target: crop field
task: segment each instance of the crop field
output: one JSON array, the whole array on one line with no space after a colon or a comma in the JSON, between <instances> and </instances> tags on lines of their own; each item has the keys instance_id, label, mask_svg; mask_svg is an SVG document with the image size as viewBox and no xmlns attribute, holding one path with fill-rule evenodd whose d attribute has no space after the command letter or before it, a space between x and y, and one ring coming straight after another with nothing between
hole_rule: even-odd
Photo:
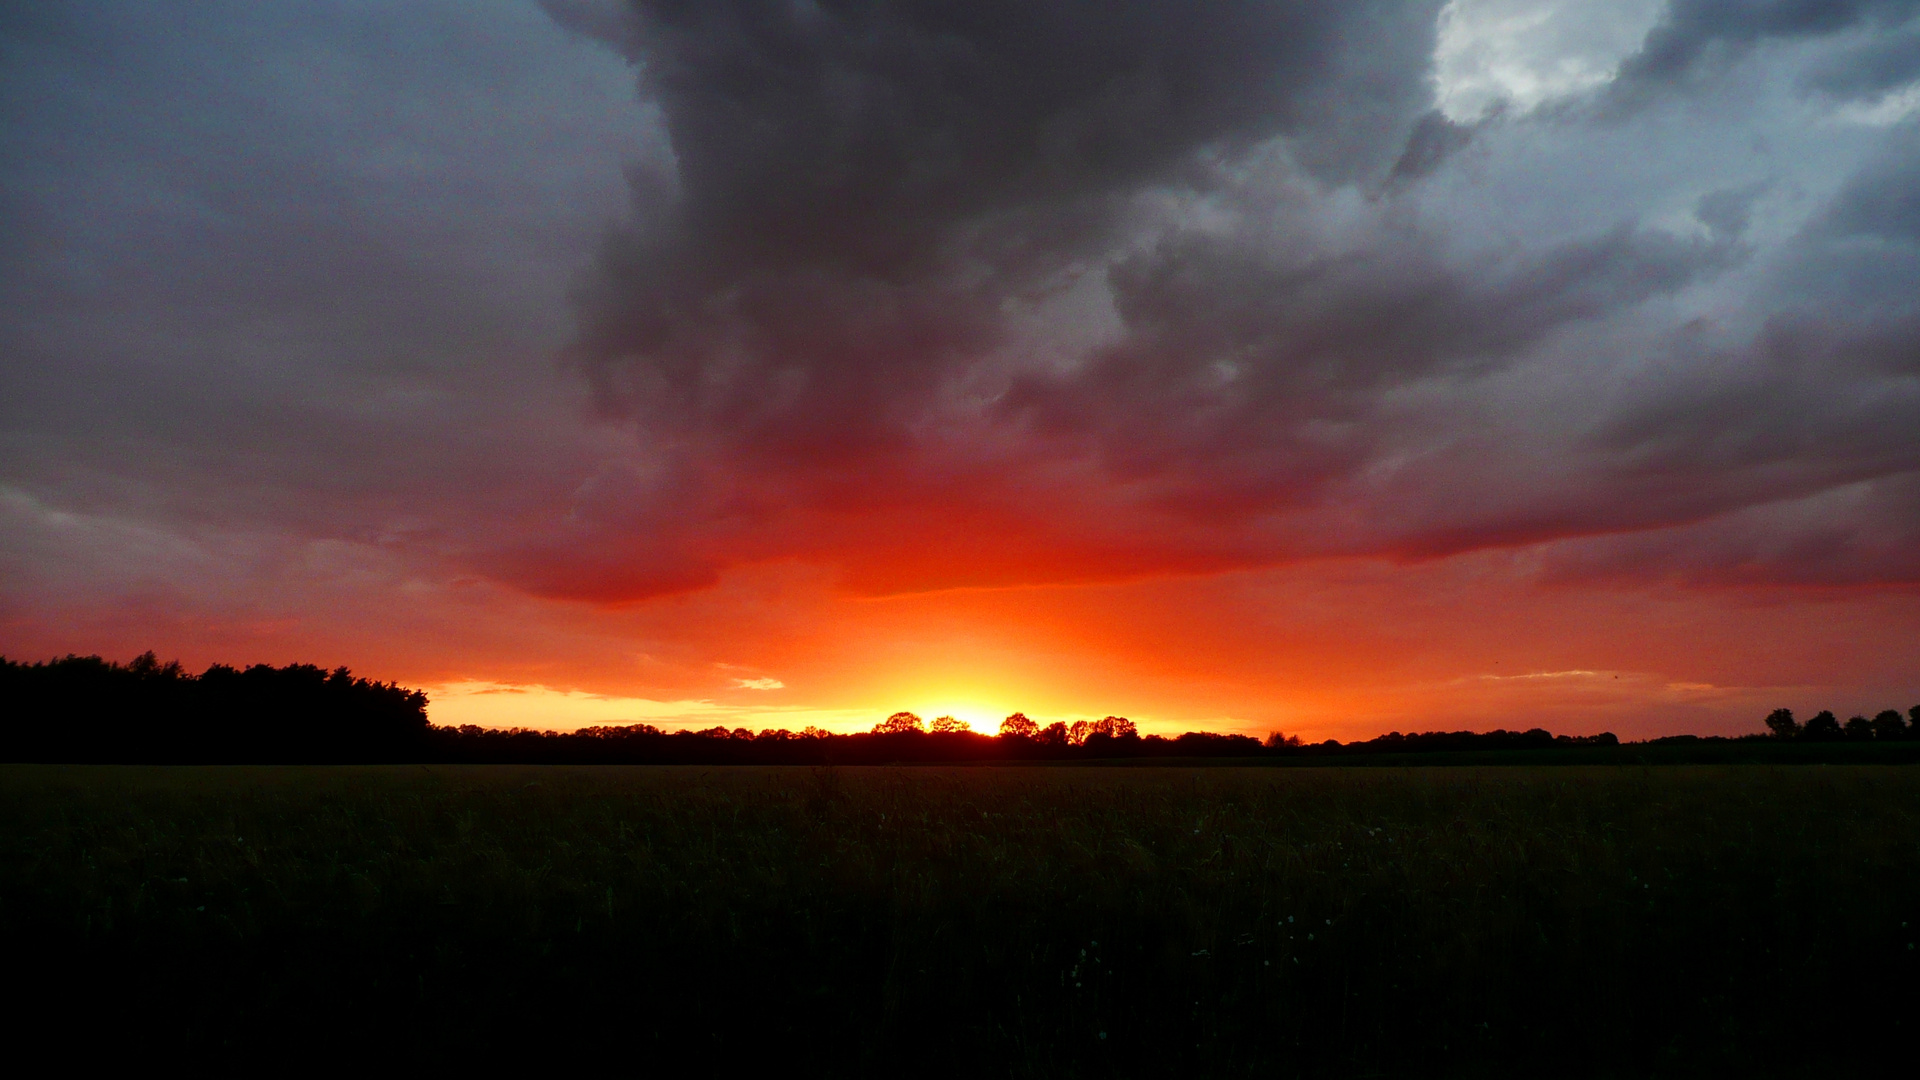
<instances>
[{"instance_id":1,"label":"crop field","mask_svg":"<svg viewBox=\"0 0 1920 1080\"><path fill-rule=\"evenodd\" d=\"M1144 1075L1232 1076L1900 1074L1920 1013L1920 768L1753 766L1321 769L1198 768L190 767L0 766L0 928L14 986L32 1000L8 1016L17 1038L59 1040L74 1056L227 1064L367 1058L426 1066L613 1059L627 1072L673 1074L777 1062L782 1073L1011 1076Z\"/></svg>"}]
</instances>

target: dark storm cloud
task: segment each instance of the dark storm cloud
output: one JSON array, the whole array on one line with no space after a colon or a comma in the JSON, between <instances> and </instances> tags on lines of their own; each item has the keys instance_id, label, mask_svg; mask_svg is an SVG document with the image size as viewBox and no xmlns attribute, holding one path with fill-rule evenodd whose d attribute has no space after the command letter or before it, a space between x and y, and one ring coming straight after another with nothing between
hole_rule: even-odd
<instances>
[{"instance_id":1,"label":"dark storm cloud","mask_svg":"<svg viewBox=\"0 0 1920 1080\"><path fill-rule=\"evenodd\" d=\"M1567 582L1669 582L1698 586L1853 588L1912 584L1920 580L1920 476L1908 473L1832 488L1807 498L1782 500L1694 523L1641 533L1577 540L1548 546L1542 559L1548 579Z\"/></svg>"},{"instance_id":2,"label":"dark storm cloud","mask_svg":"<svg viewBox=\"0 0 1920 1080\"><path fill-rule=\"evenodd\" d=\"M1416 180L1431 174L1449 157L1469 144L1477 125L1454 122L1437 109L1425 113L1415 125L1401 154L1390 173L1390 179L1397 181Z\"/></svg>"},{"instance_id":3,"label":"dark storm cloud","mask_svg":"<svg viewBox=\"0 0 1920 1080\"><path fill-rule=\"evenodd\" d=\"M1825 36L1856 28L1884 28L1901 25L1920 11L1917 0L1671 0L1662 19L1649 33L1641 49L1622 63L1617 77L1607 88L1614 103L1624 105L1645 100L1664 91L1703 81L1766 41ZM1882 72L1898 64L1897 58L1885 57L1880 60ZM1863 50L1858 59L1871 60L1875 52Z\"/></svg>"},{"instance_id":4,"label":"dark storm cloud","mask_svg":"<svg viewBox=\"0 0 1920 1080\"><path fill-rule=\"evenodd\" d=\"M1527 257L1466 267L1448 266L1421 235L1390 234L1359 254L1285 262L1267 247L1214 237L1181 237L1114 269L1116 305L1130 332L1126 340L1065 378L1026 377L1008 401L1050 433L1090 435L1116 474L1176 481L1163 497L1205 513L1231 506L1258 513L1306 497L1318 484L1345 476L1367 457L1381 431L1366 422L1379 394L1395 385L1439 374L1460 374L1504 365L1522 350L1568 322L1601 315L1672 290L1729 261L1727 244L1686 240L1624 226Z\"/></svg>"},{"instance_id":5,"label":"dark storm cloud","mask_svg":"<svg viewBox=\"0 0 1920 1080\"><path fill-rule=\"evenodd\" d=\"M15 579L48 562L54 521L71 510L163 536L235 530L365 546L549 595L615 602L702 587L737 564L791 557L832 564L869 591L1219 569L1327 554L1415 556L1645 531L1648 543L1582 548L1589 565L1683 563L1697 580L1832 581L1850 551L1891 581L1913 500L1920 165L1910 117L1883 128L1808 125L1726 96L1663 128L1657 110L1495 107L1471 126L1435 111L1436 3L944 3L548 2L545 15L520 3L358 7L12 5L0 10L2 299L4 512L40 531L0 568ZM1703 87L1773 42L1800 107L1871 99L1910 78L1914 4L1679 2L1607 88L1569 92L1605 106Z\"/></svg>"},{"instance_id":6,"label":"dark storm cloud","mask_svg":"<svg viewBox=\"0 0 1920 1080\"><path fill-rule=\"evenodd\" d=\"M1730 478L1764 469L1782 496L1920 467L1920 386L1920 219L1920 138L1911 130L1891 138L1884 151L1841 185L1825 207L1787 244L1760 294L1766 314L1760 331L1751 339L1714 348L1677 335L1668 361L1638 387L1601 437L1636 469L1663 475L1690 472L1698 482L1731 489Z\"/></svg>"},{"instance_id":7,"label":"dark storm cloud","mask_svg":"<svg viewBox=\"0 0 1920 1080\"><path fill-rule=\"evenodd\" d=\"M10 3L0 24L0 306L0 458L11 546L76 515L194 545L237 533L422 554L484 548L554 502L600 456L577 420L577 392L553 371L552 353L565 338L565 281L623 202L620 166L646 149L623 64L556 27L531 5L457 2L386 8L349 5ZM165 571L103 552L98 584ZM52 569L43 559L6 576L21 585Z\"/></svg>"},{"instance_id":8,"label":"dark storm cloud","mask_svg":"<svg viewBox=\"0 0 1920 1080\"><path fill-rule=\"evenodd\" d=\"M1901 32L1872 38L1853 48L1847 49L1810 68L1805 77L1808 86L1831 95L1843 97L1864 97L1902 86L1920 78L1920 28L1910 24Z\"/></svg>"},{"instance_id":9,"label":"dark storm cloud","mask_svg":"<svg viewBox=\"0 0 1920 1080\"><path fill-rule=\"evenodd\" d=\"M719 438L738 449L834 462L897 447L945 384L1000 341L1003 304L1046 289L1050 276L1114 243L1132 197L1152 186L1206 187L1215 162L1276 133L1300 135L1303 156L1328 176L1368 171L1394 152L1421 97L1433 14L1419 5L1238 3L1211 9L1204 19L1177 3L799 4L641 4L625 26L556 4L560 17L612 37L641 64L643 88L662 108L678 165L676 181L638 194L671 206L643 211L638 227L613 242L587 298L588 329L579 351L610 406L696 437Z\"/></svg>"},{"instance_id":10,"label":"dark storm cloud","mask_svg":"<svg viewBox=\"0 0 1920 1080\"><path fill-rule=\"evenodd\" d=\"M614 45L638 65L642 93L659 107L674 150L671 173L635 175L635 222L610 240L580 293L585 326L573 353L609 415L634 419L659 473L679 477L669 488L619 481L576 500L574 546L599 552L668 544L702 566L772 530L807 548L787 514L878 512L920 517L938 505L954 521L1015 516L1006 470L1047 473L1046 451L1020 446L1002 399L1017 374L1015 312L1043 307L1134 243L1157 198L1192 199L1231 189L1246 154L1279 138L1299 174L1317 183L1380 182L1431 99L1427 80L1437 4L1237 3L1211 8L1203 19L1179 3L550 4L556 18ZM872 563L900 557L885 539L852 540ZM1121 280L1147 277L1119 265L1114 287L1145 307L1154 300ZM604 573L556 574L621 597ZM1007 550L1048 546L1032 537L1002 537ZM1095 547L1137 549L1139 541L1110 536Z\"/></svg>"},{"instance_id":11,"label":"dark storm cloud","mask_svg":"<svg viewBox=\"0 0 1920 1080\"><path fill-rule=\"evenodd\" d=\"M1752 338L1713 346L1676 334L1669 355L1621 397L1610 419L1596 429L1592 446L1605 462L1594 488L1622 501L1666 506L1666 515L1687 528L1638 540L1611 540L1573 561L1615 575L1639 559L1639 573L1706 581L1852 584L1920 580L1915 492L1920 489L1920 224L1920 142L1909 124L1847 181L1782 250L1757 299L1765 317Z\"/></svg>"},{"instance_id":12,"label":"dark storm cloud","mask_svg":"<svg viewBox=\"0 0 1920 1080\"><path fill-rule=\"evenodd\" d=\"M1895 150L1851 179L1839 192L1826 216L1815 226L1812 240L1833 243L1864 239L1878 240L1892 246L1888 256L1910 261L1920 253L1920 138L1910 131L1895 146ZM1893 298L1911 303L1915 298L1903 289L1911 275L1889 275L1883 280L1901 290L1904 295Z\"/></svg>"},{"instance_id":13,"label":"dark storm cloud","mask_svg":"<svg viewBox=\"0 0 1920 1080\"><path fill-rule=\"evenodd\" d=\"M1183 5L595 4L551 2L548 9L631 57L673 143L674 168L636 175L634 223L611 238L579 293L584 326L573 353L609 415L632 420L651 457L644 480L611 475L578 493L567 541L525 564L543 589L617 599L712 575L730 560L796 554L841 562L880 589L1025 575L1074 577L1085 566L1201 568L1348 550L1424 556L1622 530L1659 529L1916 468L1899 435L1909 400L1875 381L1909 354L1904 321L1792 297L1794 276L1853 275L1850 296L1898 296L1918 278L1899 250L1866 254L1834 245L1848 227L1897 238L1912 198L1897 159L1870 166L1792 244L1767 253L1771 330L1748 341L1703 344L1649 312L1756 260L1751 221L1775 183L1751 178L1693 189L1682 226L1655 205L1477 247L1421 207L1431 183L1487 166L1475 133L1495 131L1512 147L1582 137L1579 111L1456 122L1432 109L1433 9L1401 5L1232 5L1195 20ZM1708 79L1758 42L1891 32L1914 4L1680 3L1672 6L1600 99L1619 103ZM1606 326L1602 339L1646 354L1646 370L1608 393L1518 403L1566 420L1558 432L1520 417L1490 421L1536 433L1482 436L1473 386L1544 369L1556 344ZM936 511L993 538L952 552L918 532ZM1079 333L1036 346L1019 319L1031 311ZM838 512L895 522L850 534L820 523ZM1060 299L1092 283L1102 302L1076 307Z\"/></svg>"},{"instance_id":14,"label":"dark storm cloud","mask_svg":"<svg viewBox=\"0 0 1920 1080\"><path fill-rule=\"evenodd\" d=\"M961 224L1053 209L1151 182L1180 180L1202 148L1224 150L1280 132L1311 130L1317 158L1332 172L1364 168L1378 141L1397 139L1400 113L1422 96L1435 5L1245 1L1210 6L1203 19L1187 4L1168 2L801 3L743 0L729 3L636 3L631 27L616 40L643 68L643 87L662 107L680 165L678 223L718 258L780 269L793 262L894 279L927 267ZM580 24L579 8L555 4L560 17Z\"/></svg>"}]
</instances>

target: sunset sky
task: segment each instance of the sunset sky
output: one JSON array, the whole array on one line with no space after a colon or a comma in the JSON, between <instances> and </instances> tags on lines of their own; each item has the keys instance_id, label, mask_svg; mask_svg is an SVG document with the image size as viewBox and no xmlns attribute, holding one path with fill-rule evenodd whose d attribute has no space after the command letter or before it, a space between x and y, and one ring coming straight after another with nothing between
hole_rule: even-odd
<instances>
[{"instance_id":1,"label":"sunset sky","mask_svg":"<svg viewBox=\"0 0 1920 1080\"><path fill-rule=\"evenodd\" d=\"M1859 712L1920 704L1920 0L1457 0L1446 2L482 0L182 4L51 1L0 8L0 654L322 664L429 689L437 723L866 728L893 709L955 714L988 730L1015 708L1043 720L1125 714L1150 733L1194 728L1351 739L1404 730L1543 726L1567 734L1746 733L1774 706Z\"/></svg>"}]
</instances>

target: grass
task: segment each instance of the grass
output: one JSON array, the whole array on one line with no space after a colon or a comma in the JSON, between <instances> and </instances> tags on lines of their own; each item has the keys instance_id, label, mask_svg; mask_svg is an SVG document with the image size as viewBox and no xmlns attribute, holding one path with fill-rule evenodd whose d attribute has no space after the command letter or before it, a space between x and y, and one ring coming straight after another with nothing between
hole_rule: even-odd
<instances>
[{"instance_id":1,"label":"grass","mask_svg":"<svg viewBox=\"0 0 1920 1080\"><path fill-rule=\"evenodd\" d=\"M1326 769L419 767L0 767L0 943L33 1002L10 1019L31 1035L76 1034L76 1054L244 1063L378 1055L428 1066L610 1057L638 1072L778 1060L783 1072L1000 1075L1679 1075L1872 1070L1915 1031L1920 1008L1920 769L1748 766Z\"/></svg>"}]
</instances>

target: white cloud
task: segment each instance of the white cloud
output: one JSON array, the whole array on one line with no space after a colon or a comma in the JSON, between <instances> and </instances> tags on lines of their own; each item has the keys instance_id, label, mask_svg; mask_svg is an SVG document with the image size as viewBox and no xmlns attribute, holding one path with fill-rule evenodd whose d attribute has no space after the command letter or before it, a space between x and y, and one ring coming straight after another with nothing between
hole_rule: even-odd
<instances>
[{"instance_id":1,"label":"white cloud","mask_svg":"<svg viewBox=\"0 0 1920 1080\"><path fill-rule=\"evenodd\" d=\"M1434 57L1437 105L1455 121L1473 120L1502 101L1525 110L1550 99L1592 88L1611 80L1621 61L1636 51L1663 9L1665 0L1452 0L1441 14Z\"/></svg>"},{"instance_id":2,"label":"white cloud","mask_svg":"<svg viewBox=\"0 0 1920 1080\"><path fill-rule=\"evenodd\" d=\"M1895 89L1870 102L1848 102L1835 111L1834 118L1843 123L1871 127L1889 127L1920 113L1920 80Z\"/></svg>"}]
</instances>

